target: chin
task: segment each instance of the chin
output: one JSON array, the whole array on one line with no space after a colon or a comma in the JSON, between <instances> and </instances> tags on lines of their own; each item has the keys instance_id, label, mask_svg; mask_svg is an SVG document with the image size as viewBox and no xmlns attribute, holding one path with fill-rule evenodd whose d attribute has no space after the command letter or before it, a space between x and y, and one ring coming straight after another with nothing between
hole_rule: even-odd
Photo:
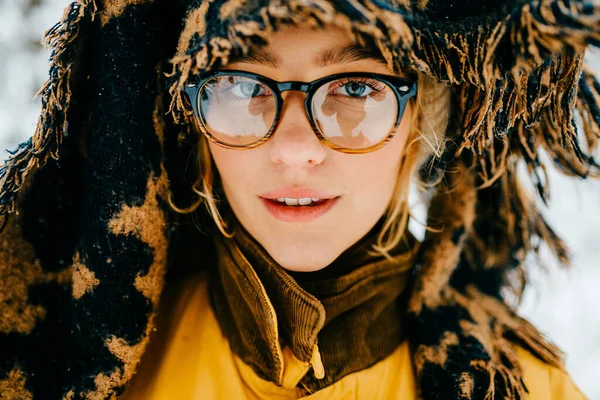
<instances>
[{"instance_id":1,"label":"chin","mask_svg":"<svg viewBox=\"0 0 600 400\"><path fill-rule=\"evenodd\" d=\"M302 265L296 265L288 267L289 266L283 265L281 266L288 271L297 272L314 272L322 269L326 267L327 265L317 267Z\"/></svg>"},{"instance_id":2,"label":"chin","mask_svg":"<svg viewBox=\"0 0 600 400\"><path fill-rule=\"evenodd\" d=\"M298 251L286 252L286 254L281 254L271 255L275 261L285 269L289 271L300 272L312 272L320 270L326 267L334 261L336 257L322 257L314 258L314 251L308 251L304 250L302 251ZM307 254L313 255L313 257L307 256Z\"/></svg>"}]
</instances>

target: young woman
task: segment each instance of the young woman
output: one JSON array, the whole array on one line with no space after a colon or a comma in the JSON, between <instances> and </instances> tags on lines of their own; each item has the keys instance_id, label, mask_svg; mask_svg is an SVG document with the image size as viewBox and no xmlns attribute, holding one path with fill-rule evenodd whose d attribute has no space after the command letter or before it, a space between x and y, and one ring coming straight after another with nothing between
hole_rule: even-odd
<instances>
[{"instance_id":1,"label":"young woman","mask_svg":"<svg viewBox=\"0 0 600 400\"><path fill-rule=\"evenodd\" d=\"M600 174L592 155L600 130L600 85L582 66L587 43L600 44L600 7L582 2L497 3L479 8L469 2L337 2L138 1L75 2L48 35L54 46L50 81L41 93L44 107L34 139L22 145L2 170L2 211L9 214L2 234L0 356L0 397L12 399L414 399L586 399L565 371L562 353L514 310L524 287L525 265L543 241L566 264L566 247L539 215L535 202L517 179L517 165L524 160L542 197L546 192L538 150L543 147L568 173L595 178ZM410 183L416 183L428 196L427 234L421 243L408 231ZM583 122L588 154L582 150L572 118L576 110Z\"/></svg>"}]
</instances>

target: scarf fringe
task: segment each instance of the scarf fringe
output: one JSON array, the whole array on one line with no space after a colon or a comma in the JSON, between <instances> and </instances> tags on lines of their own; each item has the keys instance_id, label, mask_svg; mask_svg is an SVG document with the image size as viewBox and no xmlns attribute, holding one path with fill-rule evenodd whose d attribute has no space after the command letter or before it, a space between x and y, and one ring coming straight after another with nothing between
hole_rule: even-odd
<instances>
[{"instance_id":1,"label":"scarf fringe","mask_svg":"<svg viewBox=\"0 0 600 400\"><path fill-rule=\"evenodd\" d=\"M419 383L425 381L431 374L435 374L440 381L458 389L454 395L447 392L449 386L439 387L421 384L420 387L422 399L437 399L440 390L444 390L448 399L508 399L517 400L526 398L527 389L522 378L522 372L516 347L517 345L530 352L548 365L565 372L564 353L531 324L514 313L505 302L482 292L474 285L469 285L463 292L450 287L443 289L440 294L441 303L433 307L427 305L413 315L417 328L416 334L411 339L412 353ZM419 340L422 336L431 337L436 334L441 338L437 344L429 345L420 344ZM441 321L454 320L455 315L459 315L458 324L460 328L456 331L445 325ZM475 357L464 360L463 347L470 348ZM428 323L428 313L434 313L437 324ZM434 373L430 368L439 368Z\"/></svg>"},{"instance_id":2,"label":"scarf fringe","mask_svg":"<svg viewBox=\"0 0 600 400\"><path fill-rule=\"evenodd\" d=\"M37 95L41 95L42 109L34 135L27 141L20 144L17 148L0 168L0 216L5 216L15 211L16 198L28 173L32 170L45 164L49 158L58 159L63 136L66 135L67 123L66 115L68 111L71 93L70 84L70 77L72 70L72 64L78 43L77 38L83 23L87 19L93 20L97 7L94 0L79 0L72 3L65 11L61 21L47 31L42 43L52 49L50 61L50 76Z\"/></svg>"},{"instance_id":3,"label":"scarf fringe","mask_svg":"<svg viewBox=\"0 0 600 400\"><path fill-rule=\"evenodd\" d=\"M427 226L431 227L419 248L424 250L417 256L418 260L419 270L413 286L413 295L409 303L409 311L418 314L423 307L435 308L444 303L443 294L460 259L465 240L469 237L475 219L476 195L474 187L474 175L461 163L455 163L445 175L446 181L440 184L430 202Z\"/></svg>"},{"instance_id":4,"label":"scarf fringe","mask_svg":"<svg viewBox=\"0 0 600 400\"><path fill-rule=\"evenodd\" d=\"M600 165L591 155L595 151L599 148L600 144L600 83L596 77L590 69L585 67L579 80L579 86L577 95L576 108L582 120L582 124L585 135L587 148L587 152L591 156L587 156L587 162L594 167L594 176L597 177L599 175Z\"/></svg>"},{"instance_id":5,"label":"scarf fringe","mask_svg":"<svg viewBox=\"0 0 600 400\"><path fill-rule=\"evenodd\" d=\"M568 49L572 49L581 54L589 44L600 47L600 5L583 0L532 0L517 8L495 24L470 30L443 29L444 24L455 25L456 21L434 21L439 29L426 29L427 25L416 22L415 51L411 56L412 61L425 68L423 72L427 73L446 83L459 85L467 82L481 89L494 88L499 80L509 80L518 85L523 77L531 73L546 62Z\"/></svg>"},{"instance_id":6,"label":"scarf fringe","mask_svg":"<svg viewBox=\"0 0 600 400\"><path fill-rule=\"evenodd\" d=\"M524 267L527 255L532 254L539 258L540 244L545 243L561 265L566 268L571 266L568 246L556 233L545 220L532 196L524 189L517 173L519 158L515 156L508 161L505 173L490 187L478 192L478 213L474 228L476 233L470 236L465 249L466 258L470 265L485 269L492 268L510 270ZM540 183L537 190L545 190L545 186ZM490 220L495 221L493 229L489 225ZM521 290L515 292L520 298ZM542 261L538 264L544 265Z\"/></svg>"},{"instance_id":7,"label":"scarf fringe","mask_svg":"<svg viewBox=\"0 0 600 400\"><path fill-rule=\"evenodd\" d=\"M498 88L488 91L483 91L471 86L461 86L460 93L464 131L461 135L456 155L467 149L477 156L483 188L490 186L505 171L509 148L513 155L516 151L524 157L530 172L535 174L535 183L542 200L547 201L549 191L542 183L549 181L537 174L542 164L538 156L539 149L543 148L559 168L568 175L583 177L600 177L600 166L591 154L598 148L600 134L600 92L598 82L590 71L583 73L583 55L564 54L527 77L523 77L519 88L509 81L498 82ZM583 133L578 132L574 110L578 111L583 121ZM580 143L581 139L585 144L583 149ZM542 171L546 179L545 166Z\"/></svg>"},{"instance_id":8,"label":"scarf fringe","mask_svg":"<svg viewBox=\"0 0 600 400\"><path fill-rule=\"evenodd\" d=\"M476 316L478 312L482 312L487 317L482 326L472 327L470 331L480 334L484 332L488 333L480 337L483 343L487 340L492 349L489 353L491 360L472 360L470 365L489 375L489 384L484 398L490 400L507 396L511 399L526 398L527 389L522 379L522 372L515 346L515 342L532 353L549 365L565 370L563 352L546 338L531 324L511 311L505 303L482 293L472 285L466 290L470 305L466 306L474 320L478 322Z\"/></svg>"},{"instance_id":9,"label":"scarf fringe","mask_svg":"<svg viewBox=\"0 0 600 400\"><path fill-rule=\"evenodd\" d=\"M458 155L467 149L478 158L480 176L483 180L481 188L488 187L504 173L513 135L534 136L531 140L545 149L565 173L582 177L599 177L599 165L590 154L598 147L598 124L600 113L597 81L589 71L581 75L584 61L583 54L589 45L600 46L600 4L583 1L539 0L524 4L493 26L469 30L443 29L444 24L455 24L455 21L435 21L437 29L418 23L418 18L414 19L414 47L409 57L411 65L447 84L458 85L463 130L453 140L458 143L454 154ZM587 153L580 147L573 112L574 107L584 114L584 133L587 143ZM534 169L541 165L537 156L537 146L526 146L530 157L525 161L534 163ZM540 187L543 200L547 198L548 189Z\"/></svg>"},{"instance_id":10,"label":"scarf fringe","mask_svg":"<svg viewBox=\"0 0 600 400\"><path fill-rule=\"evenodd\" d=\"M428 232L423 244L409 308L414 328L410 338L413 357L422 397L426 399L435 399L440 390L448 391L448 386L431 386L431 374L438 381L458 389L454 395L449 394L449 399L524 399L527 393L517 355L516 345L520 345L548 364L564 370L563 353L531 324L517 315L503 299L499 291L508 285L506 275L514 268L521 267L527 253L539 250L530 239L536 235L551 246L559 255L566 251L565 246L539 214L534 204L519 187L515 169L516 159L508 166L510 171L489 188L482 190L475 186L476 168L469 168L467 163L455 162L432 198L428 225L442 228ZM486 234L478 231L483 228L481 221L497 220L498 229ZM472 358L465 359L463 348L472 348ZM490 277L498 281L498 287L490 286ZM486 275L486 271L499 270L499 275ZM507 234L509 230L514 233L514 238Z\"/></svg>"},{"instance_id":11,"label":"scarf fringe","mask_svg":"<svg viewBox=\"0 0 600 400\"><path fill-rule=\"evenodd\" d=\"M589 85L597 82L591 73L581 74L581 71L573 72L573 76L567 77L564 90L543 112L542 123L535 127L533 131L556 166L565 174L585 178L600 178L600 166L592 155L598 147L600 114L598 99L600 99L598 89ZM583 134L579 134L575 117L576 109L584 121L583 128ZM581 145L582 141L587 149L583 149Z\"/></svg>"}]
</instances>

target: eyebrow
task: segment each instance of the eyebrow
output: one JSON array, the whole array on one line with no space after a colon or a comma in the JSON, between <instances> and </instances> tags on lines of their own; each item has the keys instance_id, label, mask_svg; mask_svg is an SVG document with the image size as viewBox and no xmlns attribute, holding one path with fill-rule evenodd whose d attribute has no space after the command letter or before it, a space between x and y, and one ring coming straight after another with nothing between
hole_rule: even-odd
<instances>
[{"instance_id":1,"label":"eyebrow","mask_svg":"<svg viewBox=\"0 0 600 400\"><path fill-rule=\"evenodd\" d=\"M326 67L331 65L363 60L371 60L387 66L387 62L383 56L378 52L370 48L361 46L354 44L344 46L339 46L322 51L314 58L314 64L319 67ZM241 62L252 64L257 64L269 66L277 69L282 63L281 59L276 55L262 48L252 47L247 55L242 55L230 58L229 63Z\"/></svg>"}]
</instances>

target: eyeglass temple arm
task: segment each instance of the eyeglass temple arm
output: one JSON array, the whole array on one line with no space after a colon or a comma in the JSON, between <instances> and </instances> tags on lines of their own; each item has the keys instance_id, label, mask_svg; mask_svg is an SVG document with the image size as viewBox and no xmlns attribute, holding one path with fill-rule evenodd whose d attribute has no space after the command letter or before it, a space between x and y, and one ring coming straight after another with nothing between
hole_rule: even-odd
<instances>
[{"instance_id":1,"label":"eyeglass temple arm","mask_svg":"<svg viewBox=\"0 0 600 400\"><path fill-rule=\"evenodd\" d=\"M199 112L198 105L198 99L199 89L197 85L197 83L188 83L184 88L184 93L186 94L195 114L200 116Z\"/></svg>"}]
</instances>

